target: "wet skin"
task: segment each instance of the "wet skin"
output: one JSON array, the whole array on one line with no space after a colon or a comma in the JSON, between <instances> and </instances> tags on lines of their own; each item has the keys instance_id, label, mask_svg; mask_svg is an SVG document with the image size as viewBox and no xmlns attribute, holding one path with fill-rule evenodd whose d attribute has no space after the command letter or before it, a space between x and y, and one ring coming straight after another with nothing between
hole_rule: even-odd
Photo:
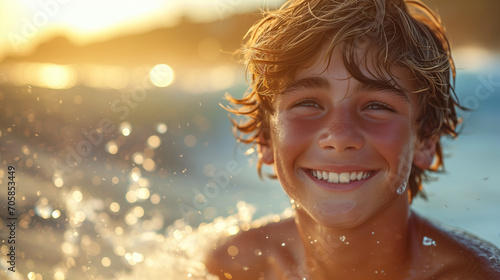
<instances>
[{"instance_id":1,"label":"wet skin","mask_svg":"<svg viewBox=\"0 0 500 280\"><path fill-rule=\"evenodd\" d=\"M429 167L433 159L435 144L434 139L419 139L417 123L419 103L417 95L406 90L412 88L410 76L401 68L391 69L396 88L383 88L361 83L351 77L342 63L340 46L332 54L332 63L325 68L322 60L299 72L290 87L273 102L274 112L270 117L270 136L260 148L260 155L267 164L274 165L279 181L293 202L296 212L294 218L242 233L216 248L206 262L209 270L223 279L363 279L453 279L483 279L480 273L494 273L480 268L488 266L486 260L477 253L478 249L470 246L467 238L460 240L456 236L413 213L410 209L406 185L412 164L424 169ZM235 246L239 249L237 256L228 256L228 246ZM360 69L368 76L373 72L370 64ZM317 176L324 171L330 181ZM354 174L348 181L342 173ZM359 48L360 55L364 54L364 49ZM344 182L338 182L339 174ZM467 274L470 278L461 278Z\"/></svg>"}]
</instances>

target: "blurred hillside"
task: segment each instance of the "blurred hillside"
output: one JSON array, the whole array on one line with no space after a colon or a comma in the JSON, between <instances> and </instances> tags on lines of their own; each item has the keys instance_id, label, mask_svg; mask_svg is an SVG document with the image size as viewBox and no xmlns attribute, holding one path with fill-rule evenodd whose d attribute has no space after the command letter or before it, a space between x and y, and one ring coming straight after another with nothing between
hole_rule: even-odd
<instances>
[{"instance_id":1,"label":"blurred hillside","mask_svg":"<svg viewBox=\"0 0 500 280\"><path fill-rule=\"evenodd\" d=\"M225 20L208 23L194 23L184 19L175 27L157 29L143 34L134 34L105 41L82 46L77 46L64 37L56 37L38 46L34 52L26 56L14 57L9 57L3 62L12 63L24 61L37 62L50 62L63 64L74 63L97 63L102 64L125 65L151 64L161 62L167 62L171 65L190 65L194 63L198 66L208 63L213 64L214 60L223 61L229 61L234 50L239 47L242 37L250 25L260 17L257 13L234 16Z\"/></svg>"},{"instance_id":2,"label":"blurred hillside","mask_svg":"<svg viewBox=\"0 0 500 280\"><path fill-rule=\"evenodd\" d=\"M51 62L63 64L74 63L93 63L123 65L132 65L165 62L175 66L180 65L184 66L210 64L217 62L231 62L231 57L230 53L239 47L243 36L251 25L262 16L257 12L235 15L222 20L206 23L194 23L184 19L175 27L157 29L143 34L133 34L83 46L77 46L64 37L56 37L38 46L34 52L26 56L14 57L8 57L2 62L11 63L23 61L38 62ZM434 0L425 2L434 10L438 11L451 37L452 44L456 47L467 45L479 46L495 49L500 48L500 22L496 13L500 8L500 2L488 0L469 1L463 0Z\"/></svg>"},{"instance_id":3,"label":"blurred hillside","mask_svg":"<svg viewBox=\"0 0 500 280\"><path fill-rule=\"evenodd\" d=\"M471 1L463 0L422 0L435 11L437 11L450 35L452 43L455 47L465 45L481 46L496 50L500 49L500 21L498 17L498 12L500 9L500 1L484 0Z\"/></svg>"}]
</instances>

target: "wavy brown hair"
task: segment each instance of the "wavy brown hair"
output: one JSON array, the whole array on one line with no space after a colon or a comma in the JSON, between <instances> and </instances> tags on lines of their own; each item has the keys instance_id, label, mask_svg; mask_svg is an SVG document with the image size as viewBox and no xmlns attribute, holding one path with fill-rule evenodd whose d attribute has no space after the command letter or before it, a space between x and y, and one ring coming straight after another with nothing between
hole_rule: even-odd
<instances>
[{"instance_id":1,"label":"wavy brown hair","mask_svg":"<svg viewBox=\"0 0 500 280\"><path fill-rule=\"evenodd\" d=\"M442 148L439 140L441 136L456 137L458 120L455 108L461 108L454 90L456 72L450 49L450 45L440 20L425 4L416 0L297 0L289 0L277 11L265 11L263 18L252 26L245 37L246 41L238 53L246 67L250 88L242 99L238 99L226 94L226 98L232 105L225 108L230 112L243 118L230 118L238 141L248 144L264 145L269 136L268 116L273 113L273 100L275 95L283 92L294 78L298 70L311 65L317 59L322 47L327 46L326 56L322 58L329 64L333 49L338 46L342 48L343 63L352 77L363 83L389 84L394 83L390 70L397 66L407 69L412 77L416 88L403 90L418 94L420 109L418 120L420 139L438 138L434 163L427 171L438 172L444 169ZM427 179L427 172L413 165L411 169L409 181L410 200L422 190L422 181ZM371 59L375 69L369 78L360 69L362 59ZM357 56L356 47L361 41L368 42L367 52L361 59ZM262 178L262 158L257 165L259 174Z\"/></svg>"}]
</instances>

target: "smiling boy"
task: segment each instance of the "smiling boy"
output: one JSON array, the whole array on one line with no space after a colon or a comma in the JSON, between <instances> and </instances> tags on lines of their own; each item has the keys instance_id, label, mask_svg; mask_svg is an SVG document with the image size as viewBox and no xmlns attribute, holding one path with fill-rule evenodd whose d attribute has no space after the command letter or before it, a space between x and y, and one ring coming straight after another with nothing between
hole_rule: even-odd
<instances>
[{"instance_id":1,"label":"smiling boy","mask_svg":"<svg viewBox=\"0 0 500 280\"><path fill-rule=\"evenodd\" d=\"M497 248L464 232L438 225L416 214L410 207L411 200L418 194L427 172L439 170L443 164L440 140L442 136L456 137L457 118L455 108L461 108L453 90L455 71L448 41L438 18L420 1L378 0L321 0L317 1L288 1L278 11L270 12L248 32L249 39L242 50L251 79L252 90L242 99L227 98L239 107L230 112L249 117L245 122L233 121L240 141L257 144L259 154L259 175L263 164L272 166L280 183L291 199L295 212L293 218L245 231L219 244L207 259L207 269L222 279L500 279L500 254Z\"/></svg>"}]
</instances>

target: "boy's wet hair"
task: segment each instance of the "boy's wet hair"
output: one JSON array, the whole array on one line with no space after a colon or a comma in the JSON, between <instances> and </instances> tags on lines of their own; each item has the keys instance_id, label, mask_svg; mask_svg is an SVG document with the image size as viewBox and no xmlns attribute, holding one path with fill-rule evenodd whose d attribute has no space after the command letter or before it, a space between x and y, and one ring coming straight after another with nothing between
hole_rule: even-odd
<instances>
[{"instance_id":1,"label":"boy's wet hair","mask_svg":"<svg viewBox=\"0 0 500 280\"><path fill-rule=\"evenodd\" d=\"M245 37L247 41L239 51L250 79L249 83L251 87L242 99L234 98L227 93L226 97L234 106L225 109L236 115L246 116L242 119L231 118L237 140L247 144L265 145L269 135L269 114L273 113L272 103L275 95L283 92L294 78L298 70L312 65L316 59L324 59L327 65L336 61L330 61L333 49L338 46L342 48L343 63L352 77L363 83L389 85L410 93L417 93L420 105L420 109L417 121L419 126L418 136L422 139L438 138L434 163L428 170L435 172L443 169L443 155L439 138L444 135L456 137L458 120L455 107L461 108L454 91L455 69L450 50L450 45L439 18L422 2L414 0L300 0L296 1L290 0L276 11L265 11L263 19L254 24ZM422 181L427 178L426 171L412 165L409 181L410 200L422 190ZM415 86L411 90L395 83L391 70L395 65L408 70ZM359 67L371 65L374 70L370 77L363 74ZM355 48L361 44L367 46L361 58ZM321 50L326 44L327 52L325 57L318 57ZM257 165L259 176L262 176L262 158Z\"/></svg>"}]
</instances>

